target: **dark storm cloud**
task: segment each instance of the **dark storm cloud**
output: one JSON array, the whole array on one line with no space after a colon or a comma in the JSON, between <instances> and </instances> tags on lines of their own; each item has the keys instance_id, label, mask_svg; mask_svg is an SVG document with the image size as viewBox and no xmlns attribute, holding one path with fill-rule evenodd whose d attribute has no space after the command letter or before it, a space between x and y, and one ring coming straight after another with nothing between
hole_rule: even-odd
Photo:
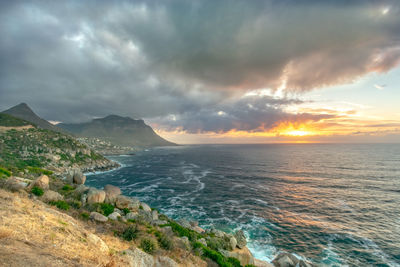
<instances>
[{"instance_id":1,"label":"dark storm cloud","mask_svg":"<svg viewBox=\"0 0 400 267\"><path fill-rule=\"evenodd\" d=\"M282 107L292 104L301 103L297 100L283 99L277 99L267 96L247 96L235 101L230 101L211 107L205 108L199 111L188 111L179 115L172 115L166 118L164 117L159 120L156 119L152 121L157 124L167 125L161 128L165 130L173 130L178 129L190 133L194 133L213 132L224 133L231 130L253 132L260 132L267 131L278 126L282 123L303 123L316 122L325 119L334 118L334 115L314 115L305 113L301 114L289 114L282 111Z\"/></svg>"},{"instance_id":2,"label":"dark storm cloud","mask_svg":"<svg viewBox=\"0 0 400 267\"><path fill-rule=\"evenodd\" d=\"M284 118L296 119L282 111L282 105L277 105L272 98L260 98L255 102L263 107L255 111L237 97L247 91L259 88L282 88L288 91L300 92L329 85L348 82L368 73L388 71L399 63L400 53L400 14L399 5L393 1L151 1L5 1L0 3L0 107L4 109L20 102L27 102L45 118L54 120L77 121L113 113L150 118L174 114L180 119L174 122L164 119L169 125L182 126L191 131L208 129L225 131L234 127L251 130ZM215 115L222 107L228 116Z\"/></svg>"}]
</instances>

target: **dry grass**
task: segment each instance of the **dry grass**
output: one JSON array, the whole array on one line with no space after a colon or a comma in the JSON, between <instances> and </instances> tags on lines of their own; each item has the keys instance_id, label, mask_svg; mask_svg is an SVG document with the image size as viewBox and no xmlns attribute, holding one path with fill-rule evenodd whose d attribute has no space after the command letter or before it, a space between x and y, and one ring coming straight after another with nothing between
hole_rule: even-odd
<instances>
[{"instance_id":1,"label":"dry grass","mask_svg":"<svg viewBox=\"0 0 400 267\"><path fill-rule=\"evenodd\" d=\"M52 264L51 266L64 266L67 261L73 266L77 264L83 266L107 266L108 264L116 261L115 257L110 251L118 251L126 248L130 246L112 237L102 237L107 240L107 244L94 234L94 229L87 229L85 224L38 201L33 201L27 198L0 189L0 266L5 263L10 264L9 258L3 258L7 255L7 251L13 251L14 257L18 254L25 255L29 258L30 250L36 251L37 258L45 254L43 261L50 258L56 263L58 259L62 259L59 265ZM10 266L20 266L21 262L15 264ZM45 264L36 266L47 266Z\"/></svg>"},{"instance_id":2,"label":"dry grass","mask_svg":"<svg viewBox=\"0 0 400 267\"><path fill-rule=\"evenodd\" d=\"M121 252L133 246L137 246L134 241L130 242L125 241L113 235L110 227L117 227L121 225L99 224L78 220L65 213L38 200L29 199L26 194L13 193L0 189L0 266L103 266L110 267L129 266ZM177 248L172 251L158 251L156 256L167 256L176 261L180 267L206 267L207 263L185 250Z\"/></svg>"}]
</instances>

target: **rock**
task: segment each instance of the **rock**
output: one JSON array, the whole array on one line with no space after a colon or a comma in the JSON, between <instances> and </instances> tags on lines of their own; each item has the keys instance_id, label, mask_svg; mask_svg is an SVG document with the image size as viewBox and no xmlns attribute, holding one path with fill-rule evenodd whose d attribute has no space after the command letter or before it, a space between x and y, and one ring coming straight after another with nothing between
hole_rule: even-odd
<instances>
[{"instance_id":1,"label":"rock","mask_svg":"<svg viewBox=\"0 0 400 267\"><path fill-rule=\"evenodd\" d=\"M114 208L114 212L116 212L120 214L122 217L124 214L125 213L121 210L117 208Z\"/></svg>"},{"instance_id":2,"label":"rock","mask_svg":"<svg viewBox=\"0 0 400 267\"><path fill-rule=\"evenodd\" d=\"M114 211L114 212L109 215L108 216L109 219L114 220L118 220L119 216L120 217L122 216L117 212Z\"/></svg>"},{"instance_id":3,"label":"rock","mask_svg":"<svg viewBox=\"0 0 400 267\"><path fill-rule=\"evenodd\" d=\"M74 191L74 194L77 196L79 196L83 194L87 193L90 188L84 185L78 185Z\"/></svg>"},{"instance_id":4,"label":"rock","mask_svg":"<svg viewBox=\"0 0 400 267\"><path fill-rule=\"evenodd\" d=\"M175 261L168 257L162 256L158 256L156 259L155 267L177 267L179 266Z\"/></svg>"},{"instance_id":5,"label":"rock","mask_svg":"<svg viewBox=\"0 0 400 267\"><path fill-rule=\"evenodd\" d=\"M253 256L247 247L243 247L242 249L236 248L234 250L230 251L221 251L221 253L227 257L233 257L239 260L242 266L243 265L244 266L250 264L250 265L254 265L254 258Z\"/></svg>"},{"instance_id":6,"label":"rock","mask_svg":"<svg viewBox=\"0 0 400 267\"><path fill-rule=\"evenodd\" d=\"M295 267L299 263L299 259L295 256L289 253L283 252L281 252L276 256L272 262L273 263L275 267Z\"/></svg>"},{"instance_id":7,"label":"rock","mask_svg":"<svg viewBox=\"0 0 400 267\"><path fill-rule=\"evenodd\" d=\"M221 238L222 238L226 235L225 234L223 231L216 229L211 229L211 233L213 233L216 237Z\"/></svg>"},{"instance_id":8,"label":"rock","mask_svg":"<svg viewBox=\"0 0 400 267\"><path fill-rule=\"evenodd\" d=\"M31 189L36 186L37 187L41 188L41 189L45 190L49 189L49 177L46 175L42 175L35 180L29 185L29 189Z\"/></svg>"},{"instance_id":9,"label":"rock","mask_svg":"<svg viewBox=\"0 0 400 267\"><path fill-rule=\"evenodd\" d=\"M90 218L96 221L100 222L104 222L108 221L108 218L105 216L97 212L91 212L90 214Z\"/></svg>"},{"instance_id":10,"label":"rock","mask_svg":"<svg viewBox=\"0 0 400 267\"><path fill-rule=\"evenodd\" d=\"M254 265L257 267L274 267L274 265L268 262L256 259L254 259Z\"/></svg>"},{"instance_id":11,"label":"rock","mask_svg":"<svg viewBox=\"0 0 400 267\"><path fill-rule=\"evenodd\" d=\"M237 244L237 241L235 237L233 236L231 236L229 240L229 246L231 250L235 249Z\"/></svg>"},{"instance_id":12,"label":"rock","mask_svg":"<svg viewBox=\"0 0 400 267\"><path fill-rule=\"evenodd\" d=\"M116 207L120 209L124 209L127 208L131 210L137 211L139 208L140 203L139 200L121 195L118 195L116 198L115 203Z\"/></svg>"},{"instance_id":13,"label":"rock","mask_svg":"<svg viewBox=\"0 0 400 267\"><path fill-rule=\"evenodd\" d=\"M194 227L198 226L198 221L191 221L189 222L192 227Z\"/></svg>"},{"instance_id":14,"label":"rock","mask_svg":"<svg viewBox=\"0 0 400 267\"><path fill-rule=\"evenodd\" d=\"M152 256L137 248L131 248L133 249L129 249L122 252L122 257L124 262L124 266L135 267L177 267L179 266L175 261L168 257L162 256Z\"/></svg>"},{"instance_id":15,"label":"rock","mask_svg":"<svg viewBox=\"0 0 400 267\"><path fill-rule=\"evenodd\" d=\"M235 232L234 237L235 237L237 242L237 246L238 248L242 248L246 246L247 244L246 236L245 236L243 231L241 230L239 230Z\"/></svg>"},{"instance_id":16,"label":"rock","mask_svg":"<svg viewBox=\"0 0 400 267\"><path fill-rule=\"evenodd\" d=\"M138 219L144 221L148 223L151 223L152 221L152 213L148 211L143 210L139 210L138 212L139 214Z\"/></svg>"},{"instance_id":17,"label":"rock","mask_svg":"<svg viewBox=\"0 0 400 267\"><path fill-rule=\"evenodd\" d=\"M131 248L133 249L129 249L122 252L123 257L127 264L127 266L134 267L154 266L155 264L154 257L137 248Z\"/></svg>"},{"instance_id":18,"label":"rock","mask_svg":"<svg viewBox=\"0 0 400 267\"><path fill-rule=\"evenodd\" d=\"M167 221L163 220L153 220L152 224L155 225L162 225L167 224Z\"/></svg>"},{"instance_id":19,"label":"rock","mask_svg":"<svg viewBox=\"0 0 400 267\"><path fill-rule=\"evenodd\" d=\"M206 231L204 229L198 226L193 226L190 228L198 233L203 233Z\"/></svg>"},{"instance_id":20,"label":"rock","mask_svg":"<svg viewBox=\"0 0 400 267\"><path fill-rule=\"evenodd\" d=\"M138 212L131 212L127 214L126 213L125 218L128 220L135 220L137 219L139 215Z\"/></svg>"},{"instance_id":21,"label":"rock","mask_svg":"<svg viewBox=\"0 0 400 267\"><path fill-rule=\"evenodd\" d=\"M82 205L82 206L86 205L87 199L87 195L86 194L82 194L80 198Z\"/></svg>"},{"instance_id":22,"label":"rock","mask_svg":"<svg viewBox=\"0 0 400 267\"><path fill-rule=\"evenodd\" d=\"M307 261L300 259L297 266L302 267L311 267L316 266L311 263Z\"/></svg>"},{"instance_id":23,"label":"rock","mask_svg":"<svg viewBox=\"0 0 400 267\"><path fill-rule=\"evenodd\" d=\"M207 243L205 239L203 238L202 238L197 241L205 246L207 246Z\"/></svg>"},{"instance_id":24,"label":"rock","mask_svg":"<svg viewBox=\"0 0 400 267\"><path fill-rule=\"evenodd\" d=\"M152 211L150 207L151 206L149 206L145 203L142 202L141 205L144 211L149 212L151 212Z\"/></svg>"},{"instance_id":25,"label":"rock","mask_svg":"<svg viewBox=\"0 0 400 267\"><path fill-rule=\"evenodd\" d=\"M88 235L87 233L87 238L88 242L94 243L100 250L100 251L105 252L109 252L109 248L105 242L100 238L96 235L89 233Z\"/></svg>"},{"instance_id":26,"label":"rock","mask_svg":"<svg viewBox=\"0 0 400 267\"><path fill-rule=\"evenodd\" d=\"M84 175L83 174L79 169L77 169L74 171L73 178L73 183L78 184L80 185L85 183L86 179L86 176Z\"/></svg>"},{"instance_id":27,"label":"rock","mask_svg":"<svg viewBox=\"0 0 400 267\"><path fill-rule=\"evenodd\" d=\"M90 204L99 203L103 203L105 199L105 193L103 190L99 190L94 188L90 188L87 195L87 203Z\"/></svg>"},{"instance_id":28,"label":"rock","mask_svg":"<svg viewBox=\"0 0 400 267\"><path fill-rule=\"evenodd\" d=\"M115 203L116 197L121 194L121 192L120 188L117 187L112 185L106 185L104 188L105 194L106 192L105 202L107 203L111 203L111 204Z\"/></svg>"},{"instance_id":29,"label":"rock","mask_svg":"<svg viewBox=\"0 0 400 267\"><path fill-rule=\"evenodd\" d=\"M49 202L62 200L65 198L62 195L57 192L50 190L46 190L48 191L45 191L42 197L41 197L43 202Z\"/></svg>"},{"instance_id":30,"label":"rock","mask_svg":"<svg viewBox=\"0 0 400 267\"><path fill-rule=\"evenodd\" d=\"M189 222L187 220L183 219L179 219L178 221L177 219L177 223L183 227L187 228L191 228L191 226Z\"/></svg>"},{"instance_id":31,"label":"rock","mask_svg":"<svg viewBox=\"0 0 400 267\"><path fill-rule=\"evenodd\" d=\"M159 220L158 219L158 211L156 210L155 210L151 211L152 222L153 221Z\"/></svg>"},{"instance_id":32,"label":"rock","mask_svg":"<svg viewBox=\"0 0 400 267\"><path fill-rule=\"evenodd\" d=\"M22 190L24 189L24 185L19 182L15 177L11 177L6 180L5 181L1 179L0 180L1 183L4 188L9 190L13 192L23 191Z\"/></svg>"},{"instance_id":33,"label":"rock","mask_svg":"<svg viewBox=\"0 0 400 267\"><path fill-rule=\"evenodd\" d=\"M171 227L169 226L165 226L167 227L163 227L159 230L169 237L173 237L174 235L174 233Z\"/></svg>"}]
</instances>

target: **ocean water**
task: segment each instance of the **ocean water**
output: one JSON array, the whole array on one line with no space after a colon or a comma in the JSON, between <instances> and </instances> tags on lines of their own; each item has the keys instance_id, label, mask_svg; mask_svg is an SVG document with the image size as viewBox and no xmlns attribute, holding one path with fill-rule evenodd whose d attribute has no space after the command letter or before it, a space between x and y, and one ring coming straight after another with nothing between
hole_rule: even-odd
<instances>
[{"instance_id":1,"label":"ocean water","mask_svg":"<svg viewBox=\"0 0 400 267\"><path fill-rule=\"evenodd\" d=\"M271 260L279 251L288 251L322 266L400 266L400 144L273 144L269 145L206 145L159 148L141 152L136 155L111 157L125 165L118 170L88 176L87 184L97 187L112 184L120 187L124 194L134 196L172 217L199 221L200 226L205 228L214 227L227 231L243 229L248 237L250 249L257 258Z\"/></svg>"}]
</instances>

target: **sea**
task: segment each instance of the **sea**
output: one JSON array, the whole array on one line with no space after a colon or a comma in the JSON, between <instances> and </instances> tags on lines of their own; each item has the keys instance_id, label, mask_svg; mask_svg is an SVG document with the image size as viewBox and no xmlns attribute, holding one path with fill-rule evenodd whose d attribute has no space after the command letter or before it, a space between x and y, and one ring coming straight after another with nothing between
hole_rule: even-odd
<instances>
[{"instance_id":1,"label":"sea","mask_svg":"<svg viewBox=\"0 0 400 267\"><path fill-rule=\"evenodd\" d=\"M120 187L125 195L136 197L175 219L181 218L198 221L200 226L206 229L212 227L229 232L242 229L247 236L249 248L256 258L270 261L280 252L290 252L301 258L307 259L319 266L400 266L400 144L259 144L255 145L193 145L157 148L141 151L134 155L113 156L109 158L120 162L123 167L113 171L87 175L87 184L101 189L106 183Z\"/></svg>"}]
</instances>

